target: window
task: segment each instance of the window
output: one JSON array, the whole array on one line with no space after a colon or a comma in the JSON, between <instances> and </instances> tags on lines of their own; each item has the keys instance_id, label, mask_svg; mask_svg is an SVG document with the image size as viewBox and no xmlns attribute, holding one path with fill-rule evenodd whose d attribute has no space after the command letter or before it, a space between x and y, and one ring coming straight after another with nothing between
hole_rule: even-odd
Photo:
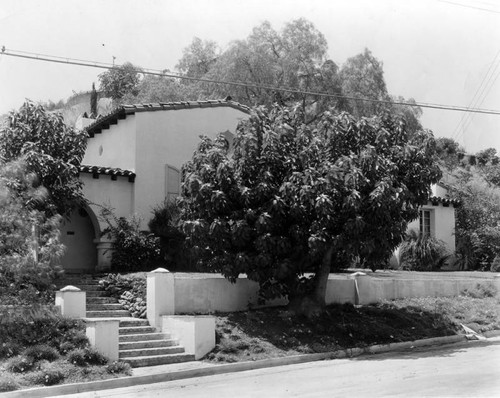
<instances>
[{"instance_id":1,"label":"window","mask_svg":"<svg viewBox=\"0 0 500 398\"><path fill-rule=\"evenodd\" d=\"M180 171L176 168L170 165L166 165L165 172L165 196L167 200L171 200L180 195Z\"/></svg>"},{"instance_id":2,"label":"window","mask_svg":"<svg viewBox=\"0 0 500 398\"><path fill-rule=\"evenodd\" d=\"M431 211L429 210L420 210L419 220L420 232L421 235L425 235L430 236L431 234Z\"/></svg>"}]
</instances>

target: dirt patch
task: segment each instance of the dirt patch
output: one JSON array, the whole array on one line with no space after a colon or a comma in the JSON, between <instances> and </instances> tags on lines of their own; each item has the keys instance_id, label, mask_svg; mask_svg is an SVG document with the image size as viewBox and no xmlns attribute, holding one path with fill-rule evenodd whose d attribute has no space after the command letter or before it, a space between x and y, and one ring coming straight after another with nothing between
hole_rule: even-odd
<instances>
[{"instance_id":1,"label":"dirt patch","mask_svg":"<svg viewBox=\"0 0 500 398\"><path fill-rule=\"evenodd\" d=\"M475 298L462 296L453 298L440 298L408 299L357 308L349 304L329 306L324 314L312 320L296 316L283 307L279 307L225 314L216 314L216 348L204 359L213 362L233 362L264 359L308 353L330 352L342 349L452 335L462 333L460 322L480 331L499 329L500 302L498 298Z\"/></svg>"}]
</instances>

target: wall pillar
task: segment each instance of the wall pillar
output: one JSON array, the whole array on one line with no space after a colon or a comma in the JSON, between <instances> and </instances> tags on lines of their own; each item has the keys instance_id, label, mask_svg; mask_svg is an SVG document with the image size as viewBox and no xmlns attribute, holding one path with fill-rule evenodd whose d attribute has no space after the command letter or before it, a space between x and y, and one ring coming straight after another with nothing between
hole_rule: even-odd
<instances>
[{"instance_id":1,"label":"wall pillar","mask_svg":"<svg viewBox=\"0 0 500 398\"><path fill-rule=\"evenodd\" d=\"M147 318L151 326L155 327L157 329L161 327L160 315L171 315L175 314L175 300L174 279L174 275L164 268L159 268L147 274Z\"/></svg>"},{"instance_id":2,"label":"wall pillar","mask_svg":"<svg viewBox=\"0 0 500 398\"><path fill-rule=\"evenodd\" d=\"M180 345L184 347L186 353L195 355L195 359L199 360L215 348L216 341L215 338L215 318L212 316L174 316L168 315L160 317L162 321L161 328L161 332L170 334L174 338L179 340Z\"/></svg>"},{"instance_id":3,"label":"wall pillar","mask_svg":"<svg viewBox=\"0 0 500 398\"><path fill-rule=\"evenodd\" d=\"M60 308L61 315L72 318L84 318L86 315L86 292L82 291L78 288L74 286L69 285L56 292L55 305Z\"/></svg>"},{"instance_id":4,"label":"wall pillar","mask_svg":"<svg viewBox=\"0 0 500 398\"><path fill-rule=\"evenodd\" d=\"M111 270L111 261L113 250L113 241L110 239L103 238L94 240L97 250L97 264L96 269L95 267L96 272L103 272Z\"/></svg>"},{"instance_id":5,"label":"wall pillar","mask_svg":"<svg viewBox=\"0 0 500 398\"><path fill-rule=\"evenodd\" d=\"M112 361L117 361L119 358L119 319L101 318L92 319L88 318L85 319L86 325L86 334L91 345L98 351Z\"/></svg>"}]
</instances>

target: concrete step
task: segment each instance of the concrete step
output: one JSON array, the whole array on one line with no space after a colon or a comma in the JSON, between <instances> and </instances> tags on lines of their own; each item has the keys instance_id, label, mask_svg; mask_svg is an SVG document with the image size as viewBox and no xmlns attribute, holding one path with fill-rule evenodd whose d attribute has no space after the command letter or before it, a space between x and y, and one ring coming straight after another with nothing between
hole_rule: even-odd
<instances>
[{"instance_id":1,"label":"concrete step","mask_svg":"<svg viewBox=\"0 0 500 398\"><path fill-rule=\"evenodd\" d=\"M104 291L87 291L86 293L86 297L108 297L106 292Z\"/></svg>"},{"instance_id":2,"label":"concrete step","mask_svg":"<svg viewBox=\"0 0 500 398\"><path fill-rule=\"evenodd\" d=\"M129 319L120 321L119 326L121 328L132 327L145 326L149 326L149 323L147 319L133 318Z\"/></svg>"},{"instance_id":3,"label":"concrete step","mask_svg":"<svg viewBox=\"0 0 500 398\"><path fill-rule=\"evenodd\" d=\"M80 284L72 285L75 286L81 290L88 292L91 291L104 291L104 290L100 285L96 284L84 284L78 283Z\"/></svg>"},{"instance_id":4,"label":"concrete step","mask_svg":"<svg viewBox=\"0 0 500 398\"><path fill-rule=\"evenodd\" d=\"M88 307L88 305L101 304L111 304L118 303L118 299L113 297L89 297L87 294L86 301Z\"/></svg>"},{"instance_id":5,"label":"concrete step","mask_svg":"<svg viewBox=\"0 0 500 398\"><path fill-rule=\"evenodd\" d=\"M123 361L129 363L133 367L138 367L159 365L166 364L186 362L195 360L194 355L190 354L171 354L169 355L148 356L140 357L134 357L124 358Z\"/></svg>"},{"instance_id":6,"label":"concrete step","mask_svg":"<svg viewBox=\"0 0 500 398\"><path fill-rule=\"evenodd\" d=\"M112 311L87 311L86 316L89 318L112 318L131 317L130 313L128 311L124 310L114 310Z\"/></svg>"},{"instance_id":7,"label":"concrete step","mask_svg":"<svg viewBox=\"0 0 500 398\"><path fill-rule=\"evenodd\" d=\"M169 347L143 348L141 349L119 350L119 358L121 359L135 357L147 357L161 355L177 354L184 353L185 351L184 347L178 346L171 346Z\"/></svg>"},{"instance_id":8,"label":"concrete step","mask_svg":"<svg viewBox=\"0 0 500 398\"><path fill-rule=\"evenodd\" d=\"M141 342L155 340L170 339L170 335L169 334L161 333L146 333L144 334L133 334L119 335L119 343L132 342Z\"/></svg>"},{"instance_id":9,"label":"concrete step","mask_svg":"<svg viewBox=\"0 0 500 398\"><path fill-rule=\"evenodd\" d=\"M174 339L163 339L159 340L138 341L126 342L119 342L119 350L128 350L141 349L150 348L167 347L178 346L178 340Z\"/></svg>"},{"instance_id":10,"label":"concrete step","mask_svg":"<svg viewBox=\"0 0 500 398\"><path fill-rule=\"evenodd\" d=\"M154 327L148 326L138 326L132 327L128 326L130 327L119 327L119 335L134 334L135 334L156 333L156 329Z\"/></svg>"},{"instance_id":11,"label":"concrete step","mask_svg":"<svg viewBox=\"0 0 500 398\"><path fill-rule=\"evenodd\" d=\"M91 304L87 303L87 311L118 311L123 310L123 307L118 303L112 303L100 304L102 303L96 304Z\"/></svg>"}]
</instances>

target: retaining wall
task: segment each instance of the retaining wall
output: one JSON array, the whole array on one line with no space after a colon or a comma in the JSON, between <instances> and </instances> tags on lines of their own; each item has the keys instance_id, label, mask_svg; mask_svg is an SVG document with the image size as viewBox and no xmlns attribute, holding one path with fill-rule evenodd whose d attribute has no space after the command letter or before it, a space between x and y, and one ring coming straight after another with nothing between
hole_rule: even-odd
<instances>
[{"instance_id":1,"label":"retaining wall","mask_svg":"<svg viewBox=\"0 0 500 398\"><path fill-rule=\"evenodd\" d=\"M366 275L354 276L346 274L342 275L332 275L329 278L326 295L326 304L340 303L369 304L387 300L415 297L439 297L456 296L466 289L474 288L478 283L493 283L500 292L500 278L492 278L490 274L489 278L458 278L441 274L435 277L424 276L420 279L416 278L408 279L399 278L393 279L389 277L379 278ZM210 274L202 274L174 273L167 283L160 288L173 290L174 307L172 313L177 314L195 313L206 314L217 312L227 312L240 311L264 306L258 303L258 283L248 280L245 276L241 277L233 284L220 275ZM265 306L287 305L287 299L279 299L265 303Z\"/></svg>"}]
</instances>

